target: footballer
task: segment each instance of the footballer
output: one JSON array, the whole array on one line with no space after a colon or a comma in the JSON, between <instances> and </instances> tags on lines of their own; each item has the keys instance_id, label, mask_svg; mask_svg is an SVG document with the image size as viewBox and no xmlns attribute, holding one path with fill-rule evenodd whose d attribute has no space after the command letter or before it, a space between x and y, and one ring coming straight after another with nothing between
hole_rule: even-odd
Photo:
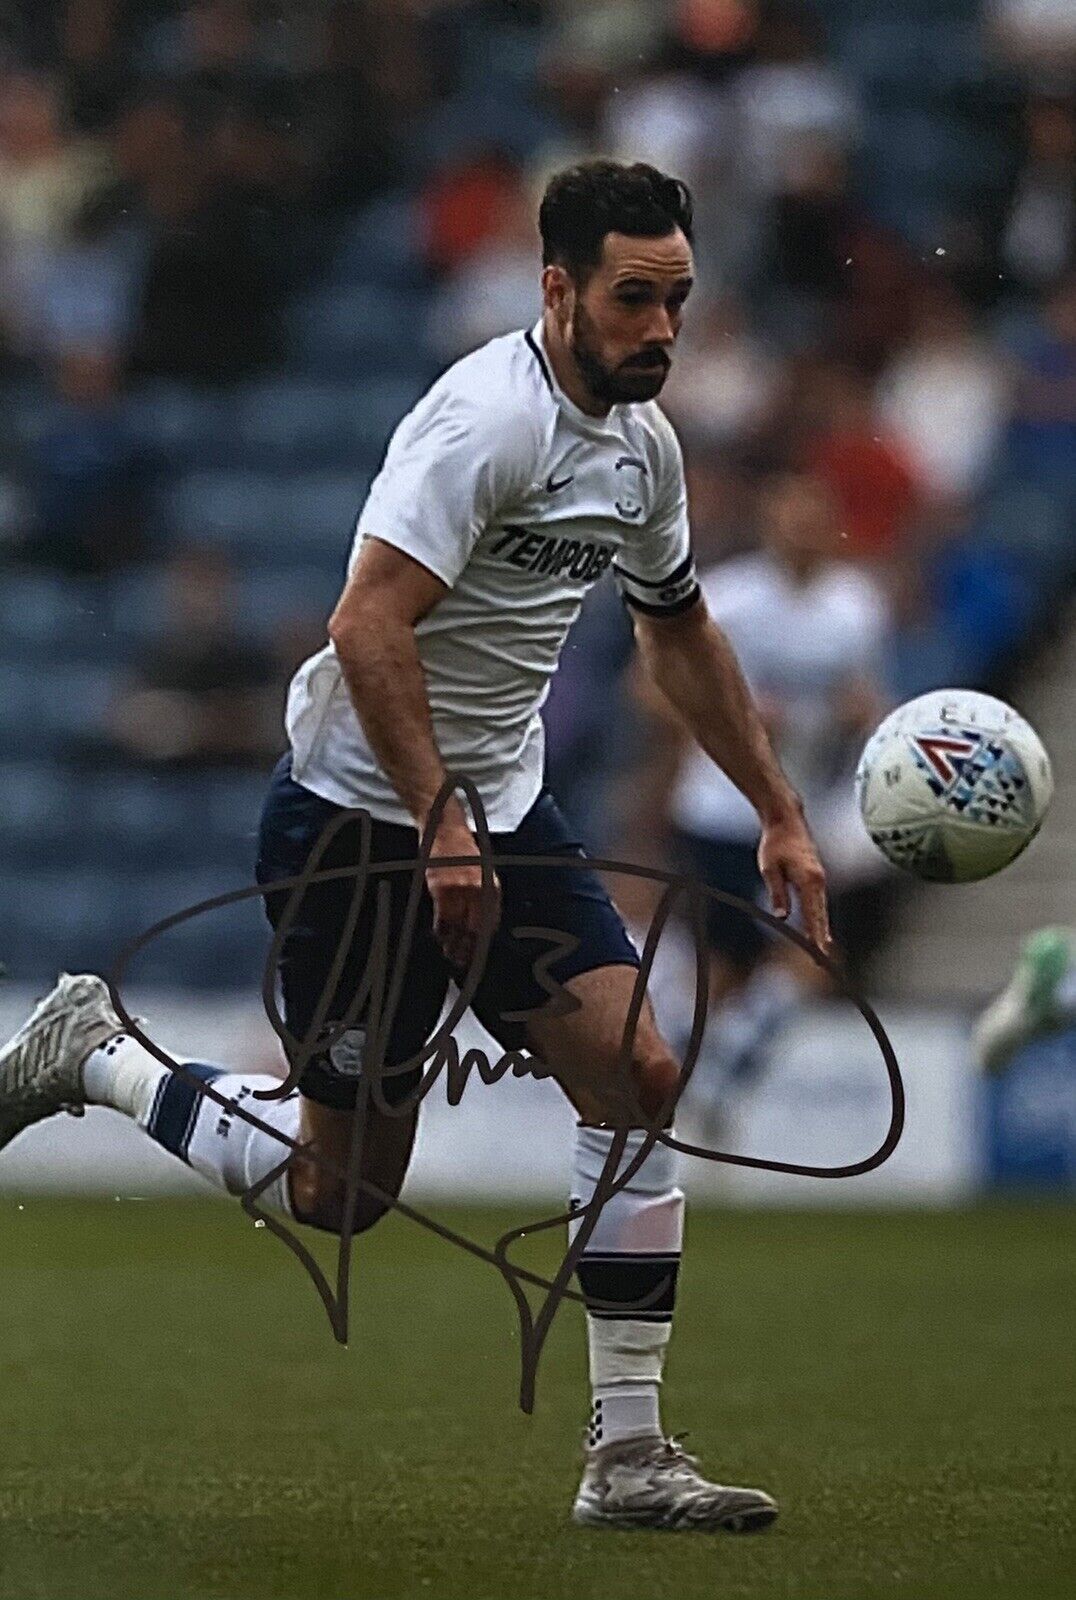
<instances>
[{"instance_id":1,"label":"footballer","mask_svg":"<svg viewBox=\"0 0 1076 1600\"><path fill-rule=\"evenodd\" d=\"M577 1112L571 1204L587 1204L625 1115L631 1127L621 1171L645 1144L645 1124L675 1103L680 1067L645 1004L635 1030L627 1111L615 1071L640 959L618 912L544 781L542 705L566 637L590 584L614 581L630 611L643 664L705 753L742 792L761 818L759 865L776 913L787 915L794 890L810 937L828 947L824 876L796 794L782 774L731 648L709 615L694 572L680 445L659 405L694 278L691 195L683 184L647 165L589 161L553 176L540 205L542 313L534 327L494 339L450 367L398 425L359 518L345 586L329 622L327 644L296 672L287 703L288 750L274 772L262 816L256 870L274 926L290 898L271 884L298 875L328 824L353 808L371 817L371 862L412 859L447 773L467 775L478 788L497 856L566 856L569 866L505 866L496 874L497 926L472 1005L476 1015L506 1049L529 1049L557 1079ZM40 1118L93 1102L134 1118L157 1142L228 1192L240 1193L282 1167L260 1202L301 1223L339 1230L345 1184L299 1150L285 1170L274 1128L346 1169L362 1058L363 1020L333 1038L368 964L376 896L364 895L325 1022L326 1048L310 1058L295 1092L269 1101L249 1097L280 1082L199 1063L192 1072L259 1116L265 1129L226 1114L124 1033L101 978L65 975L0 1054L0 1146ZM771 1524L778 1507L764 1491L715 1484L663 1429L658 1397L672 1328L685 1208L672 1149L658 1142L602 1211L577 1268L587 1313L592 1410L575 1521L593 1526L746 1531ZM468 967L480 926L482 870L468 802L456 791L437 821L432 853L463 863L429 868L386 1058L385 1098L400 1104L415 1085L451 979ZM346 876L309 887L282 935L278 975L287 1029L301 1038L312 1025L353 900L354 881ZM419 1108L393 1117L368 1104L362 1174L392 1196L401 1191ZM555 928L575 941L547 969L579 1002L568 1015L535 977L536 943L513 930ZM359 861L360 821L342 821L320 865L346 867ZM390 950L405 919L408 876L390 873ZM369 1228L387 1208L362 1196L356 1225Z\"/></svg>"}]
</instances>

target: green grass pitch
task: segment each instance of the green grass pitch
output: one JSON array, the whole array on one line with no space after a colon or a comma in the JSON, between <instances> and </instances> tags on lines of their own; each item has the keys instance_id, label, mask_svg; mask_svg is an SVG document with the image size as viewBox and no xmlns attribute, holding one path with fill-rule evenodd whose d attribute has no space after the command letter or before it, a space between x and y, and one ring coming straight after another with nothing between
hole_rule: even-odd
<instances>
[{"instance_id":1,"label":"green grass pitch","mask_svg":"<svg viewBox=\"0 0 1076 1600\"><path fill-rule=\"evenodd\" d=\"M497 1274L395 1217L357 1243L351 1346L336 1346L311 1284L281 1244L228 1203L0 1200L0 1600L455 1600L857 1599L899 1595L921 1600L1047 1600L1071 1593L1073 1211L1057 1206L999 1206L937 1216L691 1213L681 1302L666 1388L666 1418L716 1475L772 1489L784 1513L771 1533L750 1538L581 1531L568 1521L587 1406L580 1310L563 1306L540 1366L536 1415L517 1411L518 1345L513 1304ZM438 1214L487 1242L524 1213L450 1211ZM540 1234L528 1243L527 1264L548 1271L555 1241Z\"/></svg>"}]
</instances>

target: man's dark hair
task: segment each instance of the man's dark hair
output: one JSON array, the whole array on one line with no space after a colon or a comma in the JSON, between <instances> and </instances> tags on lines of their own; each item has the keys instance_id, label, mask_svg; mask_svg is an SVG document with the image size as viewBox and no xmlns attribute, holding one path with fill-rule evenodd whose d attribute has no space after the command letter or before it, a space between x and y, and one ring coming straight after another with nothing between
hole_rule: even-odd
<instances>
[{"instance_id":1,"label":"man's dark hair","mask_svg":"<svg viewBox=\"0 0 1076 1600\"><path fill-rule=\"evenodd\" d=\"M547 186L539 211L544 265L556 264L565 267L579 283L600 263L605 236L611 231L639 237L662 237L680 228L690 243L693 237L693 200L687 185L642 162L628 165L605 160L587 161L555 174Z\"/></svg>"}]
</instances>

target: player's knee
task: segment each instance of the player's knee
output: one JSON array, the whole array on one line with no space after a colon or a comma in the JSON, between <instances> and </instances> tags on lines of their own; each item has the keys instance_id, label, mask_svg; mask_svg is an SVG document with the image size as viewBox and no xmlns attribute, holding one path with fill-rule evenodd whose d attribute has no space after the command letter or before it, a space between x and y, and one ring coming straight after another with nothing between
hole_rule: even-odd
<instances>
[{"instance_id":1,"label":"player's knee","mask_svg":"<svg viewBox=\"0 0 1076 1600\"><path fill-rule=\"evenodd\" d=\"M347 1210L347 1188L343 1182L307 1165L293 1165L290 1177L290 1195L293 1214L297 1222L339 1235L344 1227ZM365 1193L359 1188L349 1229L353 1234L363 1233L372 1227L391 1209L388 1203Z\"/></svg>"},{"instance_id":2,"label":"player's knee","mask_svg":"<svg viewBox=\"0 0 1076 1600\"><path fill-rule=\"evenodd\" d=\"M303 1224L338 1233L342 1222L345 1194L344 1186L336 1180L332 1180L308 1162L293 1161L289 1171L289 1188L291 1207L295 1219Z\"/></svg>"},{"instance_id":3,"label":"player's knee","mask_svg":"<svg viewBox=\"0 0 1076 1600\"><path fill-rule=\"evenodd\" d=\"M635 1073L638 1096L641 1108L649 1120L661 1117L666 1121L670 1118L680 1084L681 1066L665 1048L648 1056L637 1063Z\"/></svg>"},{"instance_id":4,"label":"player's knee","mask_svg":"<svg viewBox=\"0 0 1076 1600\"><path fill-rule=\"evenodd\" d=\"M669 1122L679 1088L681 1072L680 1066L664 1046L642 1053L637 1053L631 1061L631 1087L624 1086L613 1063L590 1085L591 1095L581 1107L585 1120L621 1125L625 1122Z\"/></svg>"}]
</instances>

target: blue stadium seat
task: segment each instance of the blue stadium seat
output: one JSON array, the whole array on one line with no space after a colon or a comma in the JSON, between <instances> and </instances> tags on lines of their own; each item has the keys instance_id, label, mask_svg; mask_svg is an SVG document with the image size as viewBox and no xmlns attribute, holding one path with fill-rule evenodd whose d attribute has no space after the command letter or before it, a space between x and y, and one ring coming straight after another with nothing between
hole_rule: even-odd
<instances>
[{"instance_id":1,"label":"blue stadium seat","mask_svg":"<svg viewBox=\"0 0 1076 1600\"><path fill-rule=\"evenodd\" d=\"M142 931L189 907L217 897L243 886L230 878L227 872L216 868L192 867L180 869L170 868L144 873L131 873L124 883L125 923Z\"/></svg>"},{"instance_id":2,"label":"blue stadium seat","mask_svg":"<svg viewBox=\"0 0 1076 1600\"><path fill-rule=\"evenodd\" d=\"M491 84L506 92L520 115L525 111L527 102L533 98L543 44L542 34L534 27L507 16L508 7L500 8L500 14L483 13L481 8L458 7L452 21L455 49L454 74L458 93L466 94L470 100L480 102L489 95Z\"/></svg>"},{"instance_id":3,"label":"blue stadium seat","mask_svg":"<svg viewBox=\"0 0 1076 1600\"><path fill-rule=\"evenodd\" d=\"M933 192L964 193L993 185L1004 170L1006 155L1002 142L934 110L915 106L904 106L884 113L877 113L870 118L864 143L865 160L880 173L886 173L897 186L905 189L921 183L929 184Z\"/></svg>"},{"instance_id":4,"label":"blue stadium seat","mask_svg":"<svg viewBox=\"0 0 1076 1600\"><path fill-rule=\"evenodd\" d=\"M434 170L449 162L494 148L505 151L524 164L528 163L542 147L560 138L562 131L553 118L532 99L528 101L511 84L501 85L494 81L479 98L457 93L437 103L414 122L412 135L415 158L421 167Z\"/></svg>"},{"instance_id":5,"label":"blue stadium seat","mask_svg":"<svg viewBox=\"0 0 1076 1600\"><path fill-rule=\"evenodd\" d=\"M415 295L369 284L357 287L322 289L297 301L290 316L293 354L302 369L323 376L346 376L357 382L393 369L399 364L413 367L421 351L415 332L421 328L422 298Z\"/></svg>"},{"instance_id":6,"label":"blue stadium seat","mask_svg":"<svg viewBox=\"0 0 1076 1600\"><path fill-rule=\"evenodd\" d=\"M160 635L167 616L166 574L163 566L152 566L115 575L108 582L108 637L125 659L137 654Z\"/></svg>"},{"instance_id":7,"label":"blue stadium seat","mask_svg":"<svg viewBox=\"0 0 1076 1600\"><path fill-rule=\"evenodd\" d=\"M422 286L424 275L415 203L408 194L391 194L377 198L348 219L342 226L339 244L331 265L331 277L339 285Z\"/></svg>"},{"instance_id":8,"label":"blue stadium seat","mask_svg":"<svg viewBox=\"0 0 1076 1600\"><path fill-rule=\"evenodd\" d=\"M3 446L0 444L0 548L4 548L21 536L25 528L29 511L28 497L14 478L6 475L3 470L4 458ZM0 393L0 413L5 403L4 397Z\"/></svg>"},{"instance_id":9,"label":"blue stadium seat","mask_svg":"<svg viewBox=\"0 0 1076 1600\"><path fill-rule=\"evenodd\" d=\"M229 442L234 458L247 466L273 469L323 467L376 470L393 427L418 397L419 388L407 378L373 377L360 385L296 379L267 380L236 391L229 421Z\"/></svg>"},{"instance_id":10,"label":"blue stadium seat","mask_svg":"<svg viewBox=\"0 0 1076 1600\"><path fill-rule=\"evenodd\" d=\"M890 230L924 253L933 248L950 223L950 213L943 201L931 194L910 192L906 182L895 177L874 171L870 173L864 187L866 212L876 223Z\"/></svg>"},{"instance_id":11,"label":"blue stadium seat","mask_svg":"<svg viewBox=\"0 0 1076 1600\"><path fill-rule=\"evenodd\" d=\"M271 934L257 895L230 905L198 914L153 937L131 962L131 980L149 983L182 983L197 987L257 986L268 953ZM163 919L192 905L246 885L223 872L209 872L159 873L131 879L126 887L126 935L144 932Z\"/></svg>"},{"instance_id":12,"label":"blue stadium seat","mask_svg":"<svg viewBox=\"0 0 1076 1600\"><path fill-rule=\"evenodd\" d=\"M62 860L75 869L108 870L120 877L148 872L196 872L232 887L252 880L257 825L267 777L182 776L123 768L85 771L69 770L59 763L0 762L0 833L8 865L47 868Z\"/></svg>"},{"instance_id":13,"label":"blue stadium seat","mask_svg":"<svg viewBox=\"0 0 1076 1600\"><path fill-rule=\"evenodd\" d=\"M5 421L5 434L10 430L10 437L0 441L0 448L6 449L11 441L22 448L31 447L41 438L55 413L55 400L42 380L38 378L30 378L6 386L0 392L0 405Z\"/></svg>"},{"instance_id":14,"label":"blue stadium seat","mask_svg":"<svg viewBox=\"0 0 1076 1600\"><path fill-rule=\"evenodd\" d=\"M219 774L203 790L205 824L215 837L227 843L237 862L245 871L252 869L256 849L259 818L268 788L271 774L268 767L264 773Z\"/></svg>"},{"instance_id":15,"label":"blue stadium seat","mask_svg":"<svg viewBox=\"0 0 1076 1600\"><path fill-rule=\"evenodd\" d=\"M964 662L957 644L946 626L934 617L923 622L895 632L888 644L884 672L884 678L893 702L900 703L948 683L961 683L966 681Z\"/></svg>"},{"instance_id":16,"label":"blue stadium seat","mask_svg":"<svg viewBox=\"0 0 1076 1600\"><path fill-rule=\"evenodd\" d=\"M405 290L366 283L335 288L325 288L296 301L290 316L292 364L318 378L343 378L355 383L394 374L428 374L431 358L423 340L424 296Z\"/></svg>"},{"instance_id":17,"label":"blue stadium seat","mask_svg":"<svg viewBox=\"0 0 1076 1600\"><path fill-rule=\"evenodd\" d=\"M220 923L218 914L182 924L139 953L132 967L132 978L140 983L203 990L246 990L253 996L259 992L270 947L271 932L267 924L262 928L251 924L240 929Z\"/></svg>"},{"instance_id":18,"label":"blue stadium seat","mask_svg":"<svg viewBox=\"0 0 1076 1600\"><path fill-rule=\"evenodd\" d=\"M350 547L358 515L369 489L369 479L353 473L326 473L293 476L287 482L283 497L296 555L301 555L308 543L311 548L337 553L344 560Z\"/></svg>"},{"instance_id":19,"label":"blue stadium seat","mask_svg":"<svg viewBox=\"0 0 1076 1600\"><path fill-rule=\"evenodd\" d=\"M14 755L40 756L78 746L100 728L115 685L115 675L107 670L82 666L59 666L25 662L0 661L0 754L6 757Z\"/></svg>"},{"instance_id":20,"label":"blue stadium seat","mask_svg":"<svg viewBox=\"0 0 1076 1600\"><path fill-rule=\"evenodd\" d=\"M985 546L974 534L946 543L934 558L929 576L939 616L958 653L961 664L961 682L986 683L993 671L1009 660L1033 621L1035 601L1033 576L1015 552Z\"/></svg>"},{"instance_id":21,"label":"blue stadium seat","mask_svg":"<svg viewBox=\"0 0 1076 1600\"><path fill-rule=\"evenodd\" d=\"M24 761L4 761L0 766L0 834L6 871L13 866L47 865L70 858L76 848L83 815L78 789L61 767L51 763Z\"/></svg>"},{"instance_id":22,"label":"blue stadium seat","mask_svg":"<svg viewBox=\"0 0 1076 1600\"><path fill-rule=\"evenodd\" d=\"M187 773L140 771L126 767L92 774L80 780L74 795L81 809L81 857L87 865L104 860L110 861L118 872L194 874L219 886L218 892L252 882L258 823L269 776L268 763L266 773Z\"/></svg>"},{"instance_id":23,"label":"blue stadium seat","mask_svg":"<svg viewBox=\"0 0 1076 1600\"><path fill-rule=\"evenodd\" d=\"M184 842L182 849L174 849L170 862L183 863L196 870L201 878L216 884L215 894L253 883L259 819L269 779L269 763L264 773L230 772L176 775L170 779L170 802L175 809L173 840L180 835Z\"/></svg>"},{"instance_id":24,"label":"blue stadium seat","mask_svg":"<svg viewBox=\"0 0 1076 1600\"><path fill-rule=\"evenodd\" d=\"M979 515L977 536L982 545L1007 552L1018 560L1039 586L1044 603L1051 601L1058 586L1064 585L1076 577L1076 539L1063 501L1047 487L1027 482L1000 483L988 497Z\"/></svg>"},{"instance_id":25,"label":"blue stadium seat","mask_svg":"<svg viewBox=\"0 0 1076 1600\"><path fill-rule=\"evenodd\" d=\"M169 775L123 768L93 774L85 783L84 802L95 845L121 874L151 868L160 869L205 863L209 843L202 829L193 833L187 827L187 811L184 792L177 790Z\"/></svg>"},{"instance_id":26,"label":"blue stadium seat","mask_svg":"<svg viewBox=\"0 0 1076 1600\"><path fill-rule=\"evenodd\" d=\"M841 68L868 94L873 104L884 102L932 101L943 106L950 104L954 96L969 89L980 90L990 71L983 49L980 28L974 25L960 26L951 21L895 15L862 19L859 26L842 37L838 53Z\"/></svg>"},{"instance_id":27,"label":"blue stadium seat","mask_svg":"<svg viewBox=\"0 0 1076 1600\"><path fill-rule=\"evenodd\" d=\"M19 659L44 656L54 657L61 642L66 655L81 654L79 647L85 636L92 637L99 625L107 630L107 608L102 604L106 594L102 587L50 574L31 572L6 572L0 585L0 655Z\"/></svg>"},{"instance_id":28,"label":"blue stadium seat","mask_svg":"<svg viewBox=\"0 0 1076 1600\"><path fill-rule=\"evenodd\" d=\"M194 461L212 462L218 458L225 429L224 407L220 396L180 384L156 382L134 388L128 398L128 419L135 436L152 461L159 465L182 467Z\"/></svg>"},{"instance_id":29,"label":"blue stadium seat","mask_svg":"<svg viewBox=\"0 0 1076 1600\"><path fill-rule=\"evenodd\" d=\"M188 542L214 544L246 557L273 552L281 565L285 551L290 562L317 560L346 550L358 510L366 494L370 478L360 473L264 474L223 470L187 473L163 494L163 511L174 537Z\"/></svg>"},{"instance_id":30,"label":"blue stadium seat","mask_svg":"<svg viewBox=\"0 0 1076 1600\"><path fill-rule=\"evenodd\" d=\"M332 563L321 566L250 567L240 577L236 616L241 626L253 632L271 635L280 624L292 619L321 617L328 618L340 593L344 580L347 549L342 544Z\"/></svg>"},{"instance_id":31,"label":"blue stadium seat","mask_svg":"<svg viewBox=\"0 0 1076 1600\"><path fill-rule=\"evenodd\" d=\"M115 915L117 900L117 881L110 871L82 871L66 865L48 870L5 871L0 877L0 956L12 976L54 977L59 967L77 970L83 965L97 966L115 947ZM35 963L32 972L27 970L32 954Z\"/></svg>"},{"instance_id":32,"label":"blue stadium seat","mask_svg":"<svg viewBox=\"0 0 1076 1600\"><path fill-rule=\"evenodd\" d=\"M287 531L282 525L280 507L280 479L247 471L216 471L194 471L184 474L164 493L162 509L174 536L186 542L218 544L230 549L251 550L286 537Z\"/></svg>"}]
</instances>

